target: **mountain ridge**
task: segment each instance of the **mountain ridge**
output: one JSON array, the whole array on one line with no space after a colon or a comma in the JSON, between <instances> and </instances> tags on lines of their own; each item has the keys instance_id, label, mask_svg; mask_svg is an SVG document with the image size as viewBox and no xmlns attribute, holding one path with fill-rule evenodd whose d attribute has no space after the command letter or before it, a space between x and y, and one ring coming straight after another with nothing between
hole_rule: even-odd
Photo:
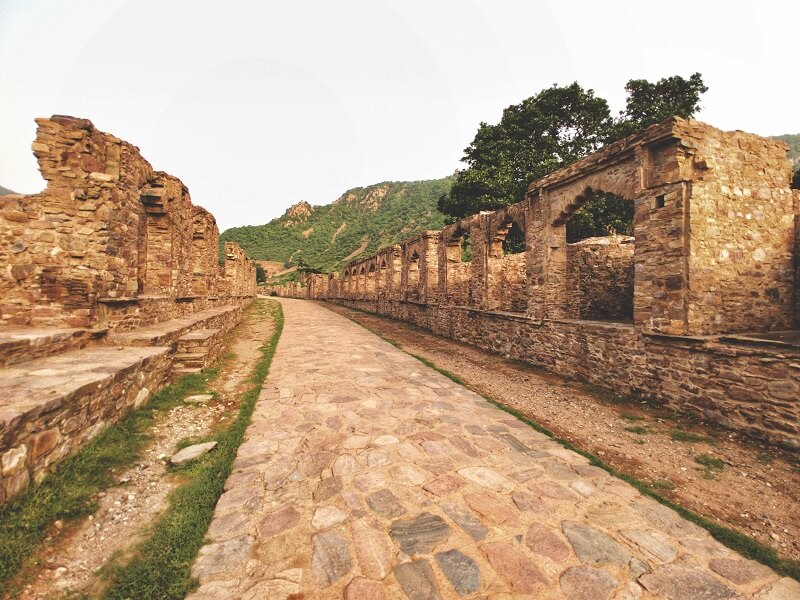
<instances>
[{"instance_id":1,"label":"mountain ridge","mask_svg":"<svg viewBox=\"0 0 800 600\"><path fill-rule=\"evenodd\" d=\"M282 262L287 268L296 265L303 265L326 272L339 268L347 261L363 253L369 254L382 247L399 242L424 230L439 229L446 224L447 216L437 210L438 197L448 192L454 178L450 176L441 179L400 182L387 181L349 189L329 204L313 205L303 199L291 206L279 217L265 224L231 228L221 234L220 241L233 241L239 244L256 261Z\"/></svg>"}]
</instances>

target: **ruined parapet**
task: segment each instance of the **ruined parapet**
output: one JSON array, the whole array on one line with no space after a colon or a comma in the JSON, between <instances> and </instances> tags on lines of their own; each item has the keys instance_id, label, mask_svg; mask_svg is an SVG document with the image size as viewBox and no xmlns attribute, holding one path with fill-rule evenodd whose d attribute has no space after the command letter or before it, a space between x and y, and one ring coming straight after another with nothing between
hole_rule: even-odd
<instances>
[{"instance_id":1,"label":"ruined parapet","mask_svg":"<svg viewBox=\"0 0 800 600\"><path fill-rule=\"evenodd\" d=\"M130 328L167 319L205 307L215 293L218 231L213 216L192 204L188 190L176 177L154 171L135 146L96 129L89 120L56 116L38 120L37 138L32 147L48 187L37 195L0 197L0 262L0 325ZM254 296L255 274L250 285L248 270L243 270L235 287L237 296Z\"/></svg>"},{"instance_id":2,"label":"ruined parapet","mask_svg":"<svg viewBox=\"0 0 800 600\"><path fill-rule=\"evenodd\" d=\"M407 240L401 244L401 267L400 296L403 301L422 303L436 302L438 295L438 255L439 231L426 231L413 238Z\"/></svg>"},{"instance_id":3,"label":"ruined parapet","mask_svg":"<svg viewBox=\"0 0 800 600\"><path fill-rule=\"evenodd\" d=\"M37 120L39 127L33 149L48 185L39 195L0 197L0 391L0 453L4 463L0 479L0 504L42 478L103 430L146 401L163 384L179 374L199 371L219 357L225 335L241 320L245 305L255 296L255 270L238 246L227 250L236 257L225 272L218 268L218 230L213 216L191 202L188 190L178 178L153 170L134 146L96 129L88 120L59 116Z\"/></svg>"},{"instance_id":4,"label":"ruined parapet","mask_svg":"<svg viewBox=\"0 0 800 600\"><path fill-rule=\"evenodd\" d=\"M221 291L226 295L236 297L254 297L256 292L256 282L255 265L237 243L231 242L225 242L225 260L223 269L224 279Z\"/></svg>"},{"instance_id":5,"label":"ruined parapet","mask_svg":"<svg viewBox=\"0 0 800 600\"><path fill-rule=\"evenodd\" d=\"M201 297L211 295L214 289L215 275L218 269L217 250L219 246L219 231L214 217L202 207L194 206L192 220L192 244L193 248L191 270L191 294L195 297Z\"/></svg>"},{"instance_id":6,"label":"ruined parapet","mask_svg":"<svg viewBox=\"0 0 800 600\"><path fill-rule=\"evenodd\" d=\"M138 190L154 177L152 168L139 154L136 147L95 129L89 120L55 116L50 119L38 119L37 139L31 145L48 188L39 194L1 198L0 235L6 242L0 256L5 268L0 271L0 322L18 325L62 325L82 327L97 324L97 301L107 298L135 297L137 293L137 246L142 209Z\"/></svg>"},{"instance_id":7,"label":"ruined parapet","mask_svg":"<svg viewBox=\"0 0 800 600\"><path fill-rule=\"evenodd\" d=\"M796 286L800 279L798 195L789 188L791 169L784 143L737 131L724 132L700 122L674 117L615 143L530 184L524 200L509 207L468 217L437 232L426 232L403 242L399 250L399 282L393 278L385 250L346 265L338 292L341 298L364 300L393 299L415 303L468 306L474 309L522 314L536 320L611 318L631 322L643 333L688 336L788 330L796 325L800 309ZM616 267L608 263L593 276L574 262L583 253L567 244L566 228L579 209L599 193L610 194L632 204L634 216L634 241L613 248L626 255ZM617 291L624 298L603 312L585 296L616 298ZM469 235L471 259L463 260L461 244ZM516 248L506 243L516 227ZM630 311L630 272L633 276L633 307ZM619 268L625 275L610 277Z\"/></svg>"}]
</instances>

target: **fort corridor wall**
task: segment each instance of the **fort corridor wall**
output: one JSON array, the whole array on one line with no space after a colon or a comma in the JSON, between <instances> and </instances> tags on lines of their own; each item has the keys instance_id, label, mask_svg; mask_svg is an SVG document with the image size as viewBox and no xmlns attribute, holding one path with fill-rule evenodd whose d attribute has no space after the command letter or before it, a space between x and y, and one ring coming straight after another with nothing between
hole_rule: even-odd
<instances>
[{"instance_id":1,"label":"fort corridor wall","mask_svg":"<svg viewBox=\"0 0 800 600\"><path fill-rule=\"evenodd\" d=\"M312 276L305 285L281 288L279 294L330 300L405 320L446 336L545 367L563 375L598 384L624 394L651 398L682 411L694 412L713 423L794 450L800 450L800 299L797 290L800 273L800 196L790 188L791 166L783 143L740 132L724 132L697 121L673 118L611 145L530 185L525 199L511 207L472 216L347 265L342 276ZM568 245L565 231L575 213L599 191L632 203L634 217L632 238L595 238ZM388 253L399 260L400 279L379 278L374 287L357 283L375 260ZM524 249L509 250L504 241L516 229L524 238ZM462 251L468 238L471 254Z\"/></svg>"},{"instance_id":2,"label":"fort corridor wall","mask_svg":"<svg viewBox=\"0 0 800 600\"><path fill-rule=\"evenodd\" d=\"M37 120L38 132L32 147L47 186L40 194L0 196L0 503L22 492L107 427L127 414L171 378L207 367L221 352L225 335L241 320L244 308L256 295L255 267L236 244L226 244L224 265L219 264L218 231L214 216L192 203L187 187L173 176L154 170L133 145L96 129L89 120L61 116Z\"/></svg>"}]
</instances>

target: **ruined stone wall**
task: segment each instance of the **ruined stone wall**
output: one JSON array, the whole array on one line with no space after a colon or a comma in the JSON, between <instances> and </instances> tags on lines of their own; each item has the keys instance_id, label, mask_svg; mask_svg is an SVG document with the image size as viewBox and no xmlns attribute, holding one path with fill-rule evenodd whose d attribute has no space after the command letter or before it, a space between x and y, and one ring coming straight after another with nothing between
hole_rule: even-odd
<instances>
[{"instance_id":1,"label":"ruined stone wall","mask_svg":"<svg viewBox=\"0 0 800 600\"><path fill-rule=\"evenodd\" d=\"M611 236L600 238L589 238L567 246L567 271L569 306L568 311L570 318L579 319L625 321L633 319L634 258L634 237Z\"/></svg>"},{"instance_id":2,"label":"ruined stone wall","mask_svg":"<svg viewBox=\"0 0 800 600\"><path fill-rule=\"evenodd\" d=\"M795 286L794 290L795 296L795 319L794 328L800 328L800 290L798 289L800 286L800 190L793 189L793 205L795 228L795 250L794 254L795 260Z\"/></svg>"},{"instance_id":3,"label":"ruined stone wall","mask_svg":"<svg viewBox=\"0 0 800 600\"><path fill-rule=\"evenodd\" d=\"M0 273L0 324L85 327L96 324L98 299L136 295L139 224L143 212L138 191L155 176L150 165L140 157L136 148L110 135L97 131L89 121L67 117L54 117L50 119L38 119L37 137L32 147L48 189L30 196L14 196L1 198L0 236L4 254L0 258L4 267Z\"/></svg>"},{"instance_id":4,"label":"ruined stone wall","mask_svg":"<svg viewBox=\"0 0 800 600\"><path fill-rule=\"evenodd\" d=\"M59 463L85 445L109 425L118 421L134 408L143 404L168 378L172 355L164 348L145 354L138 364L116 371L111 364L108 371L114 373L112 383L107 386L96 385L72 394L55 398L48 403L47 409L31 415L14 415L0 431L0 453L2 457L2 472L0 476L0 504L16 495L34 482L38 483Z\"/></svg>"},{"instance_id":5,"label":"ruined stone wall","mask_svg":"<svg viewBox=\"0 0 800 600\"><path fill-rule=\"evenodd\" d=\"M500 210L473 215L438 232L427 232L402 244L398 253L401 274L398 291L378 278L375 292L353 284L356 272L366 271L377 257L365 257L346 266L344 285L327 298L415 323L432 331L618 391L667 403L676 409L694 412L718 424L788 448L800 449L800 344L796 333L777 333L798 326L797 282L800 278L800 195L789 189L790 168L782 145L740 132L726 133L696 121L673 118L611 145L530 185L524 201ZM566 243L566 224L597 190L614 194L634 204L634 241ZM525 252L510 255L503 252L503 241L514 222L524 232ZM469 231L473 255L468 268L461 262L455 242ZM304 287L284 290L293 297L308 297Z\"/></svg>"},{"instance_id":6,"label":"ruined stone wall","mask_svg":"<svg viewBox=\"0 0 800 600\"><path fill-rule=\"evenodd\" d=\"M221 284L217 295L233 297L254 297L256 293L256 282L255 265L238 245L232 242L225 242L225 259Z\"/></svg>"},{"instance_id":7,"label":"ruined stone wall","mask_svg":"<svg viewBox=\"0 0 800 600\"><path fill-rule=\"evenodd\" d=\"M690 248L689 263L692 279L688 301L689 320L703 325L694 329L696 333L728 333L765 329L790 329L794 323L794 255L796 228L791 191L788 187L791 167L784 143L737 131L728 134L708 127L698 131L687 129L682 135L682 143L693 150L692 163L693 171L689 212L691 227L688 238Z\"/></svg>"},{"instance_id":8,"label":"ruined stone wall","mask_svg":"<svg viewBox=\"0 0 800 600\"><path fill-rule=\"evenodd\" d=\"M32 147L47 187L41 194L0 197L0 295L0 325L91 327L133 327L171 318L213 305L217 275L217 227L212 215L192 204L187 188L176 177L154 171L135 146L96 129L89 120L60 116L38 120L37 138ZM255 288L248 283L249 269L236 276L235 296L253 295Z\"/></svg>"}]
</instances>

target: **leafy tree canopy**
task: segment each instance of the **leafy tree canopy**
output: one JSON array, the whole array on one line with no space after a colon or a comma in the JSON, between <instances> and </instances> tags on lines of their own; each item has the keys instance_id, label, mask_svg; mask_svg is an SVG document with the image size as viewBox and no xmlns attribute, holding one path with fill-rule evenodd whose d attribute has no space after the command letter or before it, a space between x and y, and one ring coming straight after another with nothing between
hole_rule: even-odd
<instances>
[{"instance_id":1,"label":"leafy tree canopy","mask_svg":"<svg viewBox=\"0 0 800 600\"><path fill-rule=\"evenodd\" d=\"M588 202L581 207L567 224L566 237L568 244L592 237L608 236L612 234L633 235L633 227L634 207L633 202L609 193L601 192L594 192Z\"/></svg>"},{"instance_id":2,"label":"leafy tree canopy","mask_svg":"<svg viewBox=\"0 0 800 600\"><path fill-rule=\"evenodd\" d=\"M256 272L256 279L257 283L264 283L267 279L265 270L260 264L256 264L255 270Z\"/></svg>"},{"instance_id":3,"label":"leafy tree canopy","mask_svg":"<svg viewBox=\"0 0 800 600\"><path fill-rule=\"evenodd\" d=\"M674 115L689 117L699 110L699 96L707 90L698 72L687 79L677 76L662 79L653 84L645 80L630 80L625 88L628 93L626 108L617 119L612 118L607 101L597 96L591 89L585 91L577 82L567 86L553 86L504 110L501 120L495 125L481 123L474 139L465 152L463 161L469 166L458 173L449 194L440 197L438 207L442 212L458 218L484 210L496 209L521 200L529 183L597 150L603 145Z\"/></svg>"}]
</instances>

